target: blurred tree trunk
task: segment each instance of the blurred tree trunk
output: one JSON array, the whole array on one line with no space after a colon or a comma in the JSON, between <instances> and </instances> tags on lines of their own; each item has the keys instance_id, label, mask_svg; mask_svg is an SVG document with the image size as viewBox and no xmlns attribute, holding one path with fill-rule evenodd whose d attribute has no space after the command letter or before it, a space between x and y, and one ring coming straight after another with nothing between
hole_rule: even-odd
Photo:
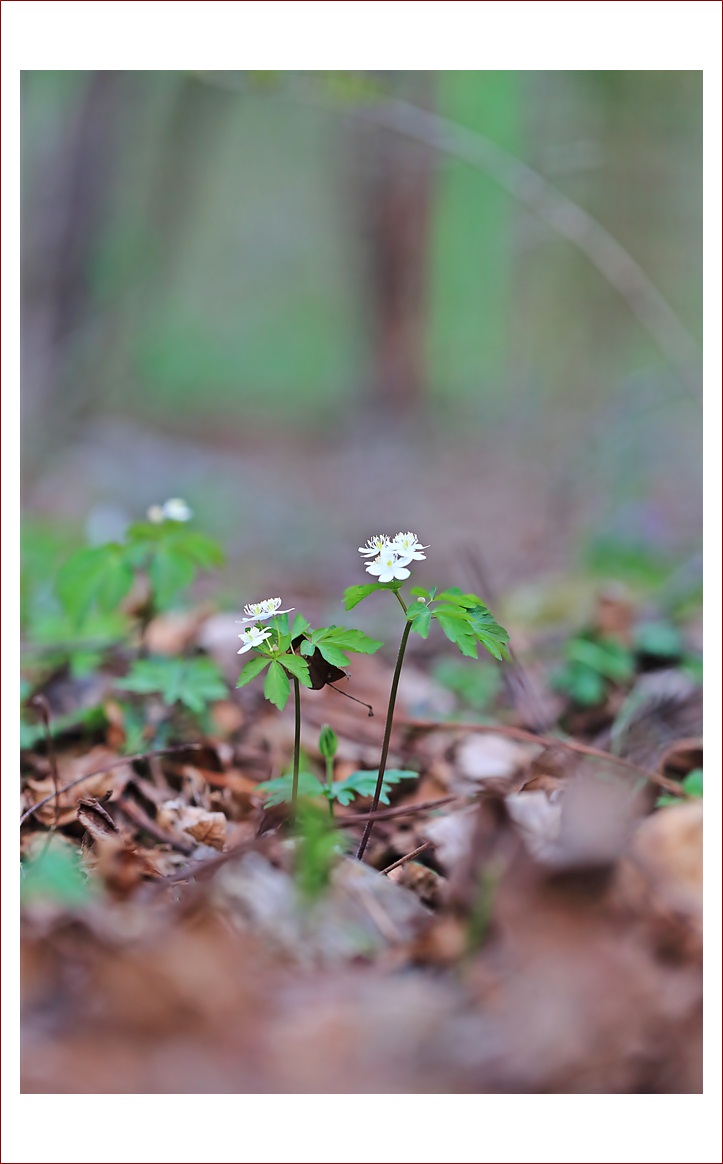
<instances>
[{"instance_id":1,"label":"blurred tree trunk","mask_svg":"<svg viewBox=\"0 0 723 1164\"><path fill-rule=\"evenodd\" d=\"M364 279L372 355L367 400L375 412L402 418L423 411L426 395L425 326L427 299L431 193L433 156L430 148L373 125L357 126L353 138L356 197L355 205L364 256ZM403 74L404 95L418 104L428 106L433 82L430 73ZM397 87L397 74L384 73L384 85Z\"/></svg>"},{"instance_id":2,"label":"blurred tree trunk","mask_svg":"<svg viewBox=\"0 0 723 1164\"><path fill-rule=\"evenodd\" d=\"M67 120L68 130L59 136L49 135L45 151L32 160L33 171L23 182L24 209L22 239L22 413L25 436L24 476L30 476L80 420L87 421L88 409L98 399L90 357L95 348L90 266L107 209L120 72L98 71L83 77L74 115Z\"/></svg>"}]
</instances>

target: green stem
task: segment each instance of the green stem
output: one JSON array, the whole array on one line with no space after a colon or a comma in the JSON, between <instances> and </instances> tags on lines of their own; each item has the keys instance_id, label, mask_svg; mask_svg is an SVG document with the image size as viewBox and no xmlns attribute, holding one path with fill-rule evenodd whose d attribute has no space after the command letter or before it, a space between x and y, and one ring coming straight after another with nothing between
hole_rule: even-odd
<instances>
[{"instance_id":1,"label":"green stem","mask_svg":"<svg viewBox=\"0 0 723 1164\"><path fill-rule=\"evenodd\" d=\"M333 772L334 762L332 757L326 757L326 771L327 785L329 793L328 799L329 813L332 820L334 819L333 800L332 790L333 788Z\"/></svg>"},{"instance_id":2,"label":"green stem","mask_svg":"<svg viewBox=\"0 0 723 1164\"><path fill-rule=\"evenodd\" d=\"M406 646L412 626L411 621L407 621L399 647L390 694L378 775L372 805L370 811L373 815L378 809L389 748L394 711L398 687ZM357 853L357 859L362 859L372 832L374 820L370 819L367 823ZM406 611L406 607L398 594L396 595Z\"/></svg>"},{"instance_id":3,"label":"green stem","mask_svg":"<svg viewBox=\"0 0 723 1164\"><path fill-rule=\"evenodd\" d=\"M300 756L301 714L300 703L300 692L298 679L292 675L292 680L294 689L295 709L295 724L294 743L292 789L292 795L291 799L292 807L292 816L295 820L298 794L298 787Z\"/></svg>"}]
</instances>

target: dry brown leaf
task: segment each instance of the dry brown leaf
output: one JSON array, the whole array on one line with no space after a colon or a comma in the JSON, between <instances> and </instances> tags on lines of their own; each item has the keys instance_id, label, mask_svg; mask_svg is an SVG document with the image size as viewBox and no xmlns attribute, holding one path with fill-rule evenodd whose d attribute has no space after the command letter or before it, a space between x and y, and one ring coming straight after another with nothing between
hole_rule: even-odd
<instances>
[{"instance_id":1,"label":"dry brown leaf","mask_svg":"<svg viewBox=\"0 0 723 1164\"><path fill-rule=\"evenodd\" d=\"M219 850L223 850L226 842L227 822L225 815L220 812L210 811L200 807L186 804L182 799L179 798L165 802L158 810L158 826L171 831L177 829L187 833L199 842Z\"/></svg>"},{"instance_id":2,"label":"dry brown leaf","mask_svg":"<svg viewBox=\"0 0 723 1164\"><path fill-rule=\"evenodd\" d=\"M78 800L89 797L101 797L109 792L119 793L133 776L131 765L122 764L108 771L104 771L61 793L59 798L60 812L58 823L61 828L75 819ZM97 746L79 757L68 758L60 756L58 762L60 787L88 773L92 773L121 759L117 753L103 746ZM42 780L27 780L26 787L31 797L29 807L54 792L53 780L48 777ZM55 818L55 801L51 801L35 814L37 821L47 825L52 824Z\"/></svg>"}]
</instances>

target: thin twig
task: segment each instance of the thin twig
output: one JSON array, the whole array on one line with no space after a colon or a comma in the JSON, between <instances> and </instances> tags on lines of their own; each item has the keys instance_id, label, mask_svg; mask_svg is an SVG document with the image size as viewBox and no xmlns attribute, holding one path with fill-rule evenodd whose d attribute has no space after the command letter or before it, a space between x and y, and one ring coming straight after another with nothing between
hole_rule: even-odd
<instances>
[{"instance_id":1,"label":"thin twig","mask_svg":"<svg viewBox=\"0 0 723 1164\"><path fill-rule=\"evenodd\" d=\"M29 704L37 710L42 718L50 767L51 776L54 788L51 799L55 798L55 813L50 832L54 831L57 827L60 814L60 808L58 800L59 790L59 778L57 756L50 726L50 708L47 700L44 695L38 693L29 700Z\"/></svg>"},{"instance_id":2,"label":"thin twig","mask_svg":"<svg viewBox=\"0 0 723 1164\"><path fill-rule=\"evenodd\" d=\"M116 760L98 769L83 775L58 788L54 792L43 798L32 806L20 817L20 826L40 809L52 801L55 797L59 797L65 792L85 781L120 766L137 762L146 761L151 757L191 750L201 750L205 745L198 743L187 743L143 753L139 753L125 757L120 757Z\"/></svg>"},{"instance_id":3,"label":"thin twig","mask_svg":"<svg viewBox=\"0 0 723 1164\"><path fill-rule=\"evenodd\" d=\"M432 847L432 841L426 841L415 849L397 860L382 870L381 873L385 875L406 863L422 853Z\"/></svg>"},{"instance_id":4,"label":"thin twig","mask_svg":"<svg viewBox=\"0 0 723 1164\"><path fill-rule=\"evenodd\" d=\"M335 817L335 824L347 827L359 823L363 823L368 821L385 820L401 816L412 815L419 812L432 810L460 799L457 795L449 795L438 799L430 801L413 803L407 806L383 809L375 812L343 815Z\"/></svg>"},{"instance_id":5,"label":"thin twig","mask_svg":"<svg viewBox=\"0 0 723 1164\"><path fill-rule=\"evenodd\" d=\"M403 717L399 717L396 724L415 730L455 730L496 734L549 747L557 746L602 760L612 765L622 766L649 781L684 799L689 799L688 795L679 785L660 774L649 771L629 761L598 748L572 740L559 737L539 735L525 729L504 725L481 724L456 721L441 721Z\"/></svg>"}]
</instances>

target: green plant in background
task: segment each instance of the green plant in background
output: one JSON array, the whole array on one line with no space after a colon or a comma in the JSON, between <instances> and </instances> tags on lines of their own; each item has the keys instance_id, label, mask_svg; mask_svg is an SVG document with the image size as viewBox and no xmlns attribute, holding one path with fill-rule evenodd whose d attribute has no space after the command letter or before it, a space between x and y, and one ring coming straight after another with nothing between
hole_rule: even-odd
<instances>
[{"instance_id":1,"label":"green plant in background","mask_svg":"<svg viewBox=\"0 0 723 1164\"><path fill-rule=\"evenodd\" d=\"M217 567L224 563L224 554L216 541L188 526L192 514L185 502L177 498L149 508L147 521L130 524L123 540L77 550L64 564L57 575L56 590L62 606L77 631L85 625L92 612L108 615L116 610L130 592L135 580L142 575L147 581L148 595L142 607L141 618L144 625L160 610L167 609L194 580L198 570Z\"/></svg>"},{"instance_id":2,"label":"green plant in background","mask_svg":"<svg viewBox=\"0 0 723 1164\"><path fill-rule=\"evenodd\" d=\"M694 769L684 778L681 784L682 789L690 796L699 799L703 798L703 769ZM663 807L671 805L678 805L682 802L679 797L665 794L660 796L655 803L657 808Z\"/></svg>"},{"instance_id":3,"label":"green plant in background","mask_svg":"<svg viewBox=\"0 0 723 1164\"><path fill-rule=\"evenodd\" d=\"M432 672L436 681L459 698L464 705L478 712L482 712L490 709L500 692L502 684L500 672L495 664L483 665L481 659L477 665L462 659L446 657L433 661Z\"/></svg>"},{"instance_id":4,"label":"green plant in background","mask_svg":"<svg viewBox=\"0 0 723 1164\"><path fill-rule=\"evenodd\" d=\"M391 591L404 612L405 623L392 681L379 766L371 811L376 812L382 793L398 686L407 643L412 629L426 640L433 621L437 622L446 636L466 657L477 658L478 643L500 661L507 657L508 634L494 619L488 608L479 597L454 587L440 592L412 586L410 593L417 601L408 604L399 592L410 575L410 563L426 559L425 548L413 532L400 532L391 538L386 535L375 535L358 551L366 561L366 572L377 578L376 582L349 587L344 594L345 609L350 610L371 594L383 590ZM373 815L367 824L356 856L362 859L373 828Z\"/></svg>"},{"instance_id":5,"label":"green plant in background","mask_svg":"<svg viewBox=\"0 0 723 1164\"><path fill-rule=\"evenodd\" d=\"M80 862L80 850L52 835L50 840L38 839L33 845L28 856L21 865L21 901L23 905L35 903L50 903L67 908L83 907L91 898L94 893Z\"/></svg>"},{"instance_id":6,"label":"green plant in background","mask_svg":"<svg viewBox=\"0 0 723 1164\"><path fill-rule=\"evenodd\" d=\"M338 679L344 676L343 668L350 664L346 651L371 654L383 645L361 631L332 625L314 630L302 615L297 614L290 627L288 615L294 609L280 610L281 598L270 598L244 606L245 619L239 621L247 627L238 636L243 644L237 653L241 655L253 649L257 654L244 666L236 686L244 686L266 670L263 696L281 710L286 706L293 683L295 715L294 756L290 800L295 811L299 789L300 732L301 726L299 685L318 689L330 680L321 675L317 678L319 663L327 665L326 674Z\"/></svg>"},{"instance_id":7,"label":"green plant in background","mask_svg":"<svg viewBox=\"0 0 723 1164\"><path fill-rule=\"evenodd\" d=\"M627 683L633 678L635 671L635 660L633 652L615 639L590 635L578 635L569 639L565 646L565 663L552 675L551 684L554 689L564 693L576 704L583 707L597 706L606 698L608 681L619 684Z\"/></svg>"},{"instance_id":8,"label":"green plant in background","mask_svg":"<svg viewBox=\"0 0 723 1164\"><path fill-rule=\"evenodd\" d=\"M116 681L115 686L119 690L139 694L158 694L169 709L179 706L186 709L200 722L202 727L207 728L208 707L211 702L225 698L228 693L226 684L218 667L212 660L202 657L185 658L179 657L153 657L135 660L126 676Z\"/></svg>"}]
</instances>

